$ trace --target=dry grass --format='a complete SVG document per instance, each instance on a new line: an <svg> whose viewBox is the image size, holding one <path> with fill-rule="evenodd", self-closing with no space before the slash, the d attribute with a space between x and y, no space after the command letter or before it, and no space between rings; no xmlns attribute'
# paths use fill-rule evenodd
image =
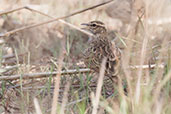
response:
<svg viewBox="0 0 171 114"><path fill-rule="evenodd" d="M106 9L115 2L88 11L62 20L63 23L57 21L34 28L24 30L0 39L0 70L1 76L7 76L16 75L20 76L20 79L14 80L1 80L0 84L0 113L40 113L45 114L49 113L74 114L105 114L103 113L116 114L122 113L129 114L171 114L171 58L171 16L170 12L171 8L171 4L170 0L154 0L135 0L131 7L132 15L131 20L122 22L120 19L113 19L106 14ZM91 21L92 20L100 20L105 23L111 34L111 38L122 50L122 63L119 81L117 86L115 86L114 92L108 90L114 86L107 82L107 88L105 85L105 76L103 80L104 65L102 63L101 72L99 78L95 78L97 74L91 73L85 73L69 74L64 76L58 73L56 77L51 76L38 79L23 79L21 74L33 74L39 72L53 72L71 69L78 69L85 66L80 65L80 60L82 62L81 53L87 46L88 36L84 33L80 32L80 23ZM0 15L0 34L22 27L46 21L52 18L65 16L79 10L102 2L95 0L89 0L85 1L73 0L44 1L40 0L2 0L0 3L0 12L29 5L29 7L49 15L42 15L33 11L29 11L25 9L4 15ZM118 32L116 34L117 38L112 38L112 31ZM115 12L122 16L125 12ZM110 12L115 11L115 8L110 8ZM127 93L123 92L126 87ZM106 93L113 93L109 95Z"/></svg>

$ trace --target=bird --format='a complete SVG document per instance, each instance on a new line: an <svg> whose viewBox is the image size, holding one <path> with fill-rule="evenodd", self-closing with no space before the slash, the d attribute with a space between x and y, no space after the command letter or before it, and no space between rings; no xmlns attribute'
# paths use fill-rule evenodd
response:
<svg viewBox="0 0 171 114"><path fill-rule="evenodd" d="M103 58L107 58L107 60L105 66L106 67L105 72L105 76L107 76L111 78L112 80L112 77L116 77L118 73L121 59L121 53L120 49L116 46L114 42L112 42L109 40L107 30L104 23L100 21L91 21L87 23L84 23L80 24L84 26L84 28L81 28L93 34L93 36L89 42L88 40L88 48L86 48L83 52L83 58L85 65L91 69L92 70L98 73L100 72L100 68Z"/></svg>

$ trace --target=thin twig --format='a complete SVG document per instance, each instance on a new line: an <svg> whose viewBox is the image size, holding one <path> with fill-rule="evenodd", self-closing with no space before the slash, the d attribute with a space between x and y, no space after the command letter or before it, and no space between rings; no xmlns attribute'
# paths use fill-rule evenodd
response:
<svg viewBox="0 0 171 114"><path fill-rule="evenodd" d="M61 19L59 19L59 23L60 22L67 25L68 26L77 30L90 36L93 36L93 34L82 29L76 26ZM25 8L33 12L35 12L44 16L48 17L52 19L55 19L55 17L49 15L37 10L30 8L28 6L26 7Z"/></svg>
<svg viewBox="0 0 171 114"><path fill-rule="evenodd" d="M60 73L58 72L40 72L42 73L38 72L40 73L33 73L31 74L27 73L29 74L25 73L27 74L22 74L7 76L0 76L0 80L16 80L20 78L21 75L23 79L27 79L40 78L45 78L51 76L49 75L55 76L55 75ZM63 75L68 75L79 74L88 73L92 73L93 71L87 68L83 69L78 69L80 70L75 69L63 71L60 72L62 76ZM141 68L144 69L148 69L148 67L149 69L149 65L145 65L139 66L141 65L137 65L133 66L129 66L128 70L129 69L137 69ZM152 64L150 67L151 68L159 67L160 68L164 68L164 65L162 64L160 65Z"/></svg>
<svg viewBox="0 0 171 114"><path fill-rule="evenodd" d="M11 70L16 69L20 66L19 65L16 65L12 66L0 67L0 74L2 74L6 72Z"/></svg>
<svg viewBox="0 0 171 114"><path fill-rule="evenodd" d="M159 65L153 64L152 65L151 64L149 68L149 65L139 65L129 66L130 69L137 69L142 68L143 70L146 69L158 67L159 68L164 68L164 65L162 64Z"/></svg>
<svg viewBox="0 0 171 114"><path fill-rule="evenodd" d="M10 10L6 11L0 12L0 17L1 15L5 15L9 13L10 13L21 10L22 9L26 7L24 6L25 7L21 7Z"/></svg>
<svg viewBox="0 0 171 114"><path fill-rule="evenodd" d="M104 5L109 3L113 1L114 0L109 0L111 1L104 2L97 5L95 5L91 7L81 10L75 12L68 15L56 18L43 22L38 23L30 25L23 27L10 31L3 34L1 32L0 37L10 36L9 35L23 30L35 27L50 23L56 21L61 20L59 19L64 19L70 17L84 12L90 10Z"/></svg>
<svg viewBox="0 0 171 114"><path fill-rule="evenodd" d="M47 17L53 19L55 19L55 17L49 15L42 12L29 7L29 5L22 7L7 11L2 13L2 15L5 14L10 13L21 10L25 9L30 11L33 12L34 12ZM79 27L76 26L65 21L61 19L59 19L59 23L60 22L67 25L68 26L77 30L86 34L90 36L93 36L93 34L91 34L91 33L79 28Z"/></svg>
<svg viewBox="0 0 171 114"><path fill-rule="evenodd" d="M22 78L23 79L28 79L39 78L43 78L51 76L50 75L54 76L60 73L62 75L69 75L73 74L86 73L93 72L89 69L78 69L80 70L73 69L75 70L70 70L58 72L48 72L36 73L28 74L30 73L26 74L22 74L7 76L0 76L0 80L15 80L20 79L20 75Z"/></svg>
<svg viewBox="0 0 171 114"><path fill-rule="evenodd" d="M2 56L2 59L9 59L15 57L15 55L13 54L9 54L11 55L6 55ZM26 54L27 53L21 53L23 54L19 54L18 56L22 56Z"/></svg>

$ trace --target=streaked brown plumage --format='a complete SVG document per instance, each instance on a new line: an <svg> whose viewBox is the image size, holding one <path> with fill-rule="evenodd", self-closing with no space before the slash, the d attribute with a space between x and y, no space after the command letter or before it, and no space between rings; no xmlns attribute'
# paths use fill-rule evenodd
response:
<svg viewBox="0 0 171 114"><path fill-rule="evenodd" d="M87 67L88 67L96 72L100 73L99 72L101 63L103 58L105 57L107 58L106 67L105 75L108 76L116 76L118 69L117 71L119 64L120 66L120 61L121 55L120 51L116 46L116 45L109 40L108 37L107 31L105 27L104 23L103 23L99 21L92 21L88 23L85 23L81 24L85 26L85 28L82 28L90 32L94 35L92 39L89 43L89 47L85 50L83 54L84 56L84 61Z"/></svg>

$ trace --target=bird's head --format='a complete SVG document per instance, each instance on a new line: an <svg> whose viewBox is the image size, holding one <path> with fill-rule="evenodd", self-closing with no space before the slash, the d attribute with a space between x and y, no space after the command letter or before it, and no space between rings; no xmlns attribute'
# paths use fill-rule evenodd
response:
<svg viewBox="0 0 171 114"><path fill-rule="evenodd" d="M85 26L83 29L88 31L95 35L101 34L105 34L107 31L103 22L99 21L92 21L88 23L82 23L81 25Z"/></svg>

